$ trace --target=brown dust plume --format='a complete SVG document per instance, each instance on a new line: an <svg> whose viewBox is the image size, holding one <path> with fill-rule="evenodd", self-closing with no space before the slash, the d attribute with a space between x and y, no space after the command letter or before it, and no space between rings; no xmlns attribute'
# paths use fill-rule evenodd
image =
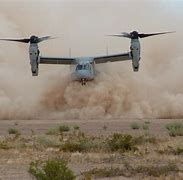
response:
<svg viewBox="0 0 183 180"><path fill-rule="evenodd" d="M98 65L97 70L99 73L93 82L89 82L84 87L79 83L70 81L70 68L66 66L44 65L40 65L39 77L32 77L30 71L28 55L28 46L21 44L5 42L0 42L0 119L90 119L105 118L109 119L116 118L183 118L183 91L182 78L183 74L182 70L183 64L183 46L181 41L183 32L182 11L183 3L179 1L138 1L134 0L98 1L55 1L48 0L46 1L34 1L19 0L15 1L2 1L0 17L0 35L2 38L11 37L26 37L32 34L40 35L53 35L61 38L40 44L41 53L46 56L68 56L69 48L72 48L72 56L101 55L105 54L106 46L109 46L109 54L116 53L125 52L129 50L129 39L108 38L105 34L117 33L125 31L137 30L141 32L176 31L176 33L149 38L141 40L142 56L140 69L138 73L132 72L131 62L108 63L104 65Z"/></svg>

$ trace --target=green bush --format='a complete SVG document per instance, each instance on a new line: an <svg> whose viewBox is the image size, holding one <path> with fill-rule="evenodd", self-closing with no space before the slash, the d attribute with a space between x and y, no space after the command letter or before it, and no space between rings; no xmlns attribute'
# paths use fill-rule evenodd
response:
<svg viewBox="0 0 183 180"><path fill-rule="evenodd" d="M69 126L65 125L60 125L59 128L59 132L61 133L70 131L70 130Z"/></svg>
<svg viewBox="0 0 183 180"><path fill-rule="evenodd" d="M20 135L20 133L17 129L13 128L9 128L8 131L9 135L10 134Z"/></svg>
<svg viewBox="0 0 183 180"><path fill-rule="evenodd" d="M143 124L143 127L142 125L143 130L149 130L149 126L147 124Z"/></svg>
<svg viewBox="0 0 183 180"><path fill-rule="evenodd" d="M10 148L7 143L3 142L0 142L0 149L4 149L5 150L10 149Z"/></svg>
<svg viewBox="0 0 183 180"><path fill-rule="evenodd" d="M79 130L81 128L78 126L74 126L73 129L75 130Z"/></svg>
<svg viewBox="0 0 183 180"><path fill-rule="evenodd" d="M58 135L59 133L59 129L57 128L53 128L49 129L46 133L46 135Z"/></svg>
<svg viewBox="0 0 183 180"><path fill-rule="evenodd" d="M70 131L70 130L69 126L65 125L61 125L58 127L49 129L46 133L46 135L59 135L59 133L63 134L61 133L66 132Z"/></svg>
<svg viewBox="0 0 183 180"><path fill-rule="evenodd" d="M138 150L137 149L135 145L135 141L134 139L131 135L127 135L119 134L115 133L112 138L112 140L111 138L108 142L109 147L111 151L118 151L118 150L122 152L134 150Z"/></svg>
<svg viewBox="0 0 183 180"><path fill-rule="evenodd" d="M140 125L136 122L135 122L131 124L131 128L135 130L140 128Z"/></svg>
<svg viewBox="0 0 183 180"><path fill-rule="evenodd" d="M183 148L181 147L177 147L175 151L175 154L178 155L182 155L183 153Z"/></svg>
<svg viewBox="0 0 183 180"><path fill-rule="evenodd" d="M170 137L171 136L175 136L173 137L178 136L183 136L183 124L182 123L174 122L175 123L170 123L166 125L166 129L168 129Z"/></svg>
<svg viewBox="0 0 183 180"><path fill-rule="evenodd" d="M97 137L90 137L86 136L83 132L79 131L78 134L74 134L72 135L70 134L69 138L65 141L61 142L60 149L61 151L68 152L96 152L107 151L108 149L107 142L105 138Z"/></svg>
<svg viewBox="0 0 183 180"><path fill-rule="evenodd" d="M78 137L76 138L70 139L60 146L60 149L65 152L86 152L91 149L92 145L92 143L91 139L84 137Z"/></svg>
<svg viewBox="0 0 183 180"><path fill-rule="evenodd" d="M61 151L62 150L65 152L80 152L87 151L87 147L84 141L76 141L78 142L74 141L70 142L72 141L64 143L61 147Z"/></svg>
<svg viewBox="0 0 183 180"><path fill-rule="evenodd" d="M62 160L49 160L45 162L40 164L37 162L32 162L30 163L29 172L30 173L38 180L74 180L75 178L74 174L68 167L66 162Z"/></svg>

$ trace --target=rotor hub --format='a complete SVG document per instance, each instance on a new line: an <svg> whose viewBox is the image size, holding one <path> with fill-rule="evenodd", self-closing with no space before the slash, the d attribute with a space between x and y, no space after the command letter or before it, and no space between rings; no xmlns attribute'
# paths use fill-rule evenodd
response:
<svg viewBox="0 0 183 180"><path fill-rule="evenodd" d="M131 39L138 39L139 37L139 33L136 31L134 31L130 33Z"/></svg>
<svg viewBox="0 0 183 180"><path fill-rule="evenodd" d="M38 37L34 35L33 34L30 38L30 43L38 43Z"/></svg>

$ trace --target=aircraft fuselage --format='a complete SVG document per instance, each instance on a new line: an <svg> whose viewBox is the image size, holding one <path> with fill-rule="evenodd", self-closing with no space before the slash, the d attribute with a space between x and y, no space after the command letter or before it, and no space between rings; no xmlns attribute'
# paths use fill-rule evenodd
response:
<svg viewBox="0 0 183 180"><path fill-rule="evenodd" d="M87 81L90 81L94 79L95 75L94 62L92 58L80 58L82 59L78 59L75 66L74 65L74 70L71 75L72 80L77 81L79 81L83 84L81 85L85 85Z"/></svg>

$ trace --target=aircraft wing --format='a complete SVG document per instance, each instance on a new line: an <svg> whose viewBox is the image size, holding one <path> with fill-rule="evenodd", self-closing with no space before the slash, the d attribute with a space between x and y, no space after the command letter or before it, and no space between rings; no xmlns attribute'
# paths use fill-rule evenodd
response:
<svg viewBox="0 0 183 180"><path fill-rule="evenodd" d="M104 56L98 57L94 57L94 60L96 64L110 62L122 61L131 60L132 58L131 59L131 54L129 53L125 53L121 54L117 54Z"/></svg>
<svg viewBox="0 0 183 180"><path fill-rule="evenodd" d="M62 64L67 65L74 64L76 60L75 58L69 58L57 57L59 58L55 57L44 57L40 56L39 63L42 64Z"/></svg>

